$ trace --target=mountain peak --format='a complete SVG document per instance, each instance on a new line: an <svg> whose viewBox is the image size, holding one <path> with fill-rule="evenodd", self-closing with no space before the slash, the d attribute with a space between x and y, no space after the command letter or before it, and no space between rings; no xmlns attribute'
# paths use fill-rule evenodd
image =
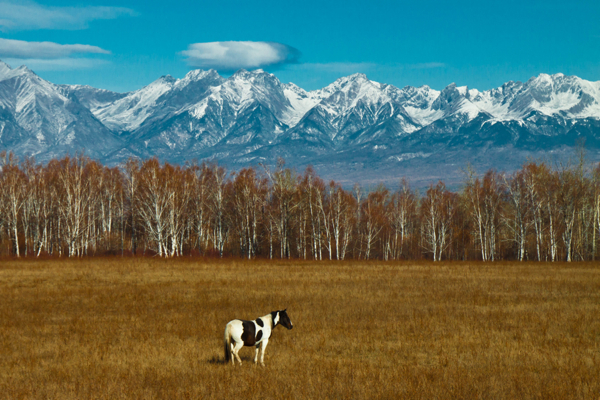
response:
<svg viewBox="0 0 600 400"><path fill-rule="evenodd" d="M527 84L543 85L545 86L554 84L554 82L566 76L562 73L550 74L545 73L541 73L537 76L532 77L528 80Z"/></svg>
<svg viewBox="0 0 600 400"><path fill-rule="evenodd" d="M162 81L168 83L173 83L177 80L169 74L166 75L164 75L159 78Z"/></svg>
<svg viewBox="0 0 600 400"><path fill-rule="evenodd" d="M298 89L300 89L305 90L299 87L299 86L292 82L290 82L286 84L283 85L289 88Z"/></svg>
<svg viewBox="0 0 600 400"><path fill-rule="evenodd" d="M448 96L455 97L459 96L468 97L469 95L469 90L468 86L463 86L457 87L456 83L452 83L448 85L441 91L441 96L450 97Z"/></svg>
<svg viewBox="0 0 600 400"><path fill-rule="evenodd" d="M19 76L33 76L37 77L37 75L30 69L26 65L22 65L17 68L12 69L9 65L1 61L0 62L0 79L5 80L3 79L8 79L13 78Z"/></svg>
<svg viewBox="0 0 600 400"><path fill-rule="evenodd" d="M183 79L186 80L200 80L207 77L214 77L218 75L217 71L213 69L205 70L199 69L195 69L197 70L192 70L187 73Z"/></svg>
<svg viewBox="0 0 600 400"><path fill-rule="evenodd" d="M8 64L1 60L0 61L0 78L4 78L9 76L8 75L12 76L19 75L31 74L35 75L36 74L25 65L21 65L20 67L12 69Z"/></svg>
<svg viewBox="0 0 600 400"><path fill-rule="evenodd" d="M339 82L340 84L351 83L355 83L362 84L366 82L370 82L365 73L356 73L339 79L335 82Z"/></svg>
<svg viewBox="0 0 600 400"><path fill-rule="evenodd" d="M25 65L22 65L15 69L16 71L29 72L33 73L33 71Z"/></svg>
<svg viewBox="0 0 600 400"><path fill-rule="evenodd" d="M12 69L9 65L0 60L0 79L1 79L11 71Z"/></svg>
<svg viewBox="0 0 600 400"><path fill-rule="evenodd" d="M368 80L367 76L363 73L356 73L354 74L338 78L337 80L330 85L343 85L348 83L352 83L359 82L361 83Z"/></svg>
<svg viewBox="0 0 600 400"><path fill-rule="evenodd" d="M322 89L318 91L322 94L326 94L328 95L336 92L340 90L344 91L349 90L355 90L357 86L362 87L366 83L372 83L379 87L379 84L368 80L367 76L363 73L356 73L351 75L339 78L335 81L329 85Z"/></svg>
<svg viewBox="0 0 600 400"><path fill-rule="evenodd" d="M368 80L366 74L362 73L356 73L351 75L347 78L349 78L352 80Z"/></svg>
<svg viewBox="0 0 600 400"><path fill-rule="evenodd" d="M442 90L436 100L432 104L432 109L437 110L443 110L451 113L462 108L461 104L465 102L469 103L469 101L465 98L468 97L468 88L465 86L457 87L455 83L452 83Z"/></svg>
<svg viewBox="0 0 600 400"><path fill-rule="evenodd" d="M448 101L452 101L460 97L464 97L467 91L467 86L458 87L454 82L445 87L440 93L439 99L445 98Z"/></svg>
<svg viewBox="0 0 600 400"><path fill-rule="evenodd" d="M257 69L249 71L245 69L240 69L234 73L231 77L236 78L249 78L261 76L273 76L273 75L267 72L262 69Z"/></svg>

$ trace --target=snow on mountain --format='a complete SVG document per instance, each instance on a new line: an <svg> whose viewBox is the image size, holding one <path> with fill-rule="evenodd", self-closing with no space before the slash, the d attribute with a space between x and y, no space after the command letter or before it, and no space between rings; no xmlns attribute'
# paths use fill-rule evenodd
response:
<svg viewBox="0 0 600 400"><path fill-rule="evenodd" d="M493 116L495 120L499 120L499 121L512 119L509 112L509 107L523 86L522 82L515 82L511 81L502 85L501 87L482 92L476 91L475 90L469 91L469 97L470 101L482 110Z"/></svg>
<svg viewBox="0 0 600 400"><path fill-rule="evenodd" d="M316 92L317 96L323 99L320 104L325 110L331 114L346 114L348 110L355 107L361 103L372 110L379 108L382 104L391 102L392 99L385 89L389 86L368 80L365 74L358 73L337 80L328 86Z"/></svg>
<svg viewBox="0 0 600 400"><path fill-rule="evenodd" d="M395 100L402 104L404 108L412 119L421 126L426 126L443 116L445 112L438 110L433 110L432 107L433 102L439 97L440 91L435 90L426 85L417 88L409 86L395 92Z"/></svg>
<svg viewBox="0 0 600 400"><path fill-rule="evenodd" d="M574 76L566 76L560 73L552 75L544 74L534 77L524 83L511 81L499 88L480 93L472 99L473 103L483 110L493 115L494 119L501 121L518 120L524 120L531 112L538 112L545 115L578 119L585 118L600 118L600 82L590 82Z"/></svg>
<svg viewBox="0 0 600 400"><path fill-rule="evenodd" d="M323 146L331 146L338 147L361 143L380 135L364 135L368 129L379 125L390 119L397 119L404 129L396 131L397 135L415 130L419 127L411 118L397 99L397 88L369 80L364 74L356 74L341 78L325 88L311 93L313 102L318 101L289 132L282 136L282 140L307 140L313 143L319 143Z"/></svg>
<svg viewBox="0 0 600 400"><path fill-rule="evenodd" d="M195 91L196 95L180 107L172 102L179 97L173 93L189 90L189 84L185 79L174 83L174 89L160 96L161 108L166 111L161 118L144 122L132 135L133 140L144 143L145 150L159 154L169 154L183 159L187 157L196 157L208 148L218 147L235 148L242 152L247 152L246 147L262 146L274 140L281 133L288 129L287 121L293 113L293 108L284 92L286 88L274 75L261 70L249 71L241 70L226 79L221 78L210 81L202 91ZM202 76L199 71L191 71L195 76Z"/></svg>
<svg viewBox="0 0 600 400"><path fill-rule="evenodd" d="M453 83L443 89L431 106L432 110L443 112L442 118L453 116L461 118L464 122L468 122L477 117L482 110L470 101L467 98L467 86L458 87Z"/></svg>
<svg viewBox="0 0 600 400"><path fill-rule="evenodd" d="M315 91L308 92L292 83L288 84L283 84L283 88L284 94L290 104L290 108L283 115L282 121L291 127L295 126L306 113L323 99L319 92Z"/></svg>
<svg viewBox="0 0 600 400"><path fill-rule="evenodd" d="M50 152L54 154L71 150L73 153L84 148L89 149L89 153L99 157L105 153L104 149L111 149L121 144L101 122L96 119L89 110L79 103L65 96L59 86L44 80L24 66L12 70L5 64L0 67L1 72L0 85L0 107L2 111L2 129L6 130L9 124L12 135L9 149L19 153L33 155ZM19 135L18 140L14 135ZM7 138L3 136L2 141Z"/></svg>
<svg viewBox="0 0 600 400"><path fill-rule="evenodd" d="M4 80L10 73L11 75L12 68L7 64L1 61L0 62L0 80Z"/></svg>
<svg viewBox="0 0 600 400"><path fill-rule="evenodd" d="M110 129L116 131L131 131L139 127L158 107L157 101L163 94L171 89L176 80L169 76L164 76L144 87L104 107L97 108L93 110L95 116L99 119Z"/></svg>
<svg viewBox="0 0 600 400"><path fill-rule="evenodd" d="M524 112L534 110L550 116L559 115L571 118L577 118L600 117L600 87L599 82L589 82L574 76L540 74L538 77L534 77L525 83L522 90L518 96L520 102L511 105L511 110L517 116Z"/></svg>
<svg viewBox="0 0 600 400"><path fill-rule="evenodd" d="M86 85L57 85L61 93L67 97L74 98L81 104L94 113L99 109L103 108L128 95L128 93L119 93L103 89L99 89Z"/></svg>
<svg viewBox="0 0 600 400"><path fill-rule="evenodd" d="M259 69L254 71L240 70L224 81L217 87L212 87L210 97L213 100L219 102L228 102L237 114L245 109L259 103L264 107L270 110L279 120L284 119L287 109L291 106L284 92L284 87L278 79L274 75Z"/></svg>
<svg viewBox="0 0 600 400"><path fill-rule="evenodd" d="M508 82L500 87L484 91L451 84L439 91L428 86L399 88L370 80L362 73L341 78L319 90L307 91L292 83L282 84L275 75L261 70L249 71L241 70L224 79L215 71L193 70L180 80L166 75L135 92L121 93L79 85L56 85L42 79L24 66L14 69L0 61L0 149L14 150L18 155L38 155L39 160L85 148L88 154L111 163L118 163L132 156L144 157L157 156L165 160L180 162L192 159L218 159L225 163L270 162L283 155L292 164L337 165L340 172L349 165L385 165L393 172L400 165L433 165L441 154L452 154L462 162L473 155L488 152L489 157L479 158L480 162L514 162L516 156L499 159L489 152L513 148L516 154L538 154L572 146L582 138L590 148L600 148L600 82L592 82L573 76L541 74L524 82Z"/></svg>
<svg viewBox="0 0 600 400"><path fill-rule="evenodd" d="M148 118L157 120L163 118L170 112L186 106L201 99L209 88L223 80L214 70L206 71L195 70L190 72L183 78L178 80L169 75L163 76L141 89L128 93L123 97L107 105L92 110L97 118L101 120L109 129L118 132L131 132L139 128Z"/></svg>

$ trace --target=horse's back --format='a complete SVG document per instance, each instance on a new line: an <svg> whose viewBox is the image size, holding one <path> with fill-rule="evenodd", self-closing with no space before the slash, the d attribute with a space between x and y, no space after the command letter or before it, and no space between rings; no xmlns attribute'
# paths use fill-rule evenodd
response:
<svg viewBox="0 0 600 400"><path fill-rule="evenodd" d="M261 342L264 337L263 328L260 324L254 321L236 319L229 322L226 329L229 329L232 339L236 342L242 342L244 346L253 346Z"/></svg>

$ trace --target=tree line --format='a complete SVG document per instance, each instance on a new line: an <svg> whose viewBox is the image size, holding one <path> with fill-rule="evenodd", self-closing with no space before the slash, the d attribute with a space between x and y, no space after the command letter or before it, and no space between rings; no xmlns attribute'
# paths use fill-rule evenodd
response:
<svg viewBox="0 0 600 400"><path fill-rule="evenodd" d="M223 166L207 163L178 166L152 159L142 161L132 159L119 168L109 168L83 155L55 159L43 166L30 159L20 161L12 154L1 153L0 158L0 255L33 256L155 255L165 257L190 255L343 260L355 259L507 260L570 261L596 259L600 226L600 167L587 169L584 161L554 168L545 162L528 162L511 175L490 170L480 177L468 169L461 192L451 192L442 181L431 185L422 193L412 188L406 179L399 180L398 187L390 189L382 185L368 191L356 184L350 191L335 182L324 182L310 166L301 174L280 162L274 167L247 168L230 172Z"/></svg>

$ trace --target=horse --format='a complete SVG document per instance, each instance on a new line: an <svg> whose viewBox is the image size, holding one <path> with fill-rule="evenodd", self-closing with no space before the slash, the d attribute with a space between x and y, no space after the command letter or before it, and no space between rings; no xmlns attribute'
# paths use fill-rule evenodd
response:
<svg viewBox="0 0 600 400"><path fill-rule="evenodd" d="M224 334L224 342L225 362L231 361L233 366L235 363L234 358L237 358L240 367L242 362L238 354L239 350L244 346L256 346L254 362L256 364L258 360L259 347L262 343L261 357L260 362L264 368L264 356L268 341L271 336L273 330L277 325L281 325L285 327L289 330L294 328L285 309L272 312L253 321L249 321L237 319L230 321L226 326Z"/></svg>

